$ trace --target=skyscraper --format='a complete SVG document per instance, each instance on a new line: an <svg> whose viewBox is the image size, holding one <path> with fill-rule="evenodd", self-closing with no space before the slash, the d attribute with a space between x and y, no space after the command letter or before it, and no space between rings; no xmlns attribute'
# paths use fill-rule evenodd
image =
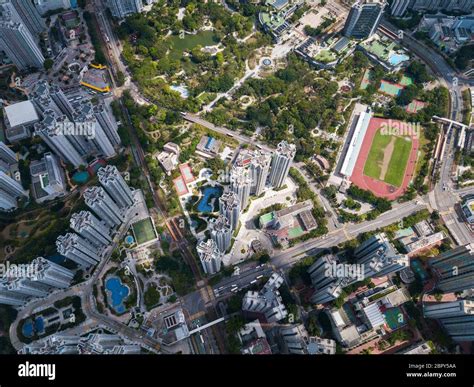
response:
<svg viewBox="0 0 474 387"><path fill-rule="evenodd" d="M78 114L74 114L74 122L77 128L82 127L91 132L91 137L90 135L89 140L93 145L97 152L102 155L106 158L110 158L116 155L115 149L100 125L99 124L94 115Z"/></svg>
<svg viewBox="0 0 474 387"><path fill-rule="evenodd" d="M118 134L118 127L115 121L111 117L104 104L100 103L94 107L94 114L101 127L106 134L110 142L115 146L120 146L121 140Z"/></svg>
<svg viewBox="0 0 474 387"><path fill-rule="evenodd" d="M44 112L44 117L42 121L35 124L35 134L41 137L50 148L64 161L71 163L76 168L87 164L79 152L79 141L74 134L65 135L65 132L57 129L65 128L69 124L65 116L59 117L57 115L53 110L48 110Z"/></svg>
<svg viewBox="0 0 474 387"><path fill-rule="evenodd" d="M44 63L45 59L40 48L31 34L24 24L11 21L3 20L0 17L0 50L3 50L19 70L25 70L29 68L42 68Z"/></svg>
<svg viewBox="0 0 474 387"><path fill-rule="evenodd" d="M16 198L8 193L1 190L0 191L0 210L7 211L13 210L17 208L18 204Z"/></svg>
<svg viewBox="0 0 474 387"><path fill-rule="evenodd" d="M214 240L208 238L207 242L202 241L198 244L197 249L198 255L200 259L203 269L206 274L214 274L220 271L222 262L222 254Z"/></svg>
<svg viewBox="0 0 474 387"><path fill-rule="evenodd" d="M22 197L28 197L28 196L27 192L23 189L22 185L12 178L4 173L5 172L0 171L0 192L5 192L11 196L15 198Z"/></svg>
<svg viewBox="0 0 474 387"><path fill-rule="evenodd" d="M85 202L88 207L103 221L110 227L113 228L118 225L119 225L124 221L124 217L119 208L112 199L105 191L102 187L93 186L85 190L84 195Z"/></svg>
<svg viewBox="0 0 474 387"><path fill-rule="evenodd" d="M403 16L407 9L411 1L412 0L394 0L391 5L390 7L391 13L391 15L395 17L399 17Z"/></svg>
<svg viewBox="0 0 474 387"><path fill-rule="evenodd" d="M463 341L474 341L474 300L459 300L450 302L423 304L424 317L427 318L439 319L444 328L454 341L462 342Z"/></svg>
<svg viewBox="0 0 474 387"><path fill-rule="evenodd" d="M108 5L111 11L113 16L117 18L124 18L135 13L140 13L143 9L143 0L108 0Z"/></svg>
<svg viewBox="0 0 474 387"><path fill-rule="evenodd" d="M1 141L0 142L0 160L2 160L9 165L14 164L18 162L16 153L11 150L6 144Z"/></svg>
<svg viewBox="0 0 474 387"><path fill-rule="evenodd" d="M240 213L241 209L240 201L236 193L231 191L223 194L219 199L219 213L224 216L228 219L232 230L236 230L238 226Z"/></svg>
<svg viewBox="0 0 474 387"><path fill-rule="evenodd" d="M25 304L28 300L30 296L23 294L12 292L9 288L8 280L0 279L0 304L10 305L15 306L21 306Z"/></svg>
<svg viewBox="0 0 474 387"><path fill-rule="evenodd" d="M61 112L67 116L72 121L74 114L74 109L72 105L62 90L59 86L54 84L49 89L49 93L52 99Z"/></svg>
<svg viewBox="0 0 474 387"><path fill-rule="evenodd" d="M10 14L9 19L15 22L24 24L35 40L38 40L38 35L46 30L46 25L44 20L41 16L36 8L30 0L0 0L0 12L2 10Z"/></svg>
<svg viewBox="0 0 474 387"><path fill-rule="evenodd" d="M101 248L110 244L111 244L112 240L110 234L110 227L104 224L91 213L88 211L81 211L81 212L73 214L70 220L70 227L75 231L81 236L87 240L96 247Z"/></svg>
<svg viewBox="0 0 474 387"><path fill-rule="evenodd" d="M217 218L214 218L209 221L211 237L214 241L221 252L224 253L228 250L231 244L232 234L232 230L229 221L225 216L221 215Z"/></svg>
<svg viewBox="0 0 474 387"><path fill-rule="evenodd" d="M272 160L270 174L270 184L275 188L280 188L284 183L287 177L293 160L296 154L296 147L294 144L290 144L285 141L278 144L277 149L274 154Z"/></svg>
<svg viewBox="0 0 474 387"><path fill-rule="evenodd" d="M65 235L59 236L56 241L56 245L58 253L73 261L79 265L86 268L95 265L100 261L100 257L97 252L97 248L85 239L74 233L68 233Z"/></svg>
<svg viewBox="0 0 474 387"><path fill-rule="evenodd" d="M32 262L38 269L37 276L33 279L36 281L54 288L68 288L74 276L74 272L66 268L42 257L38 257Z"/></svg>
<svg viewBox="0 0 474 387"><path fill-rule="evenodd" d="M271 161L271 155L268 153L260 150L255 152L251 160L249 167L251 177L253 182L251 189L251 193L257 196L259 196L263 193L265 186L269 173Z"/></svg>
<svg viewBox="0 0 474 387"><path fill-rule="evenodd" d="M346 37L351 37L357 39L366 39L373 35L378 27L385 6L385 2L376 0L372 1L357 1L352 7L348 17L343 32Z"/></svg>
<svg viewBox="0 0 474 387"><path fill-rule="evenodd" d="M97 175L101 184L121 209L125 208L129 208L134 202L133 194L132 191L116 167L112 165L109 165L104 168L100 168Z"/></svg>
<svg viewBox="0 0 474 387"><path fill-rule="evenodd" d="M234 166L232 169L230 176L230 187L231 191L235 193L239 199L241 206L242 210L245 210L248 204L248 202L252 185L252 180L247 169L242 167Z"/></svg>
<svg viewBox="0 0 474 387"><path fill-rule="evenodd" d="M436 257L430 259L429 263L438 277L437 288L446 293L461 291L467 289L474 288L474 244L464 245L445 252Z"/></svg>
<svg viewBox="0 0 474 387"><path fill-rule="evenodd" d="M361 244L360 246L355 249L354 254L358 264L364 264L364 274L365 278L380 277L392 273L394 273L409 267L409 258L405 255L398 253L385 234L381 233L373 236Z"/></svg>

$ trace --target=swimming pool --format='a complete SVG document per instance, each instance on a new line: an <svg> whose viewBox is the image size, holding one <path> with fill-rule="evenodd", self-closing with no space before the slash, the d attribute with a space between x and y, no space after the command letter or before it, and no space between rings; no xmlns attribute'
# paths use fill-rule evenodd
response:
<svg viewBox="0 0 474 387"><path fill-rule="evenodd" d="M24 322L22 329L22 333L24 336L29 338L33 336L33 323L31 319L28 320Z"/></svg>
<svg viewBox="0 0 474 387"><path fill-rule="evenodd" d="M128 296L130 292L129 288L125 285L121 283L123 282L117 277L111 277L106 280L106 288L109 293L108 302L111 307L118 313L124 313L126 310L125 306L123 302Z"/></svg>
<svg viewBox="0 0 474 387"><path fill-rule="evenodd" d="M75 183L82 184L86 183L89 179L89 173L85 171L81 172L79 172L75 173L72 177L72 179Z"/></svg>
<svg viewBox="0 0 474 387"><path fill-rule="evenodd" d="M401 63L409 60L410 59L408 55L404 54L401 54L395 53L391 55L389 59L389 63L393 66L397 66Z"/></svg>
<svg viewBox="0 0 474 387"><path fill-rule="evenodd" d="M125 243L129 244L130 245L134 243L134 239L133 236L129 235L125 237Z"/></svg>
<svg viewBox="0 0 474 387"><path fill-rule="evenodd" d="M222 192L222 188L216 187L205 187L202 189L203 195L203 196L199 202L197 207L197 211L200 212L214 212L214 210L213 199L217 199L221 196Z"/></svg>

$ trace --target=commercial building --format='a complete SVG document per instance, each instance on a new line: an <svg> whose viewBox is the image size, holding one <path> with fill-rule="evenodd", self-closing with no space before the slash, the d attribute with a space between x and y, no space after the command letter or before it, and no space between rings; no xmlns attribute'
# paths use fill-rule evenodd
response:
<svg viewBox="0 0 474 387"><path fill-rule="evenodd" d="M352 7L345 24L343 33L347 37L358 39L364 39L368 38L374 34L382 16L385 5L385 1L357 1Z"/></svg>
<svg viewBox="0 0 474 387"><path fill-rule="evenodd" d="M248 291L243 298L242 309L247 315L264 318L269 323L277 322L283 320L289 314L283 302L279 290L284 281L284 280L278 273L273 273L268 281L264 286L263 289L258 292L254 291Z"/></svg>
<svg viewBox="0 0 474 387"><path fill-rule="evenodd" d="M436 257L430 259L429 263L431 267L436 274L438 278L437 288L446 293L463 291L464 290L474 288L474 244L469 244L464 246L460 246L443 253Z"/></svg>
<svg viewBox="0 0 474 387"><path fill-rule="evenodd" d="M469 13L474 10L474 0L413 0L412 4L410 4L409 9L416 11L440 11L444 10L449 11L455 11Z"/></svg>
<svg viewBox="0 0 474 387"><path fill-rule="evenodd" d="M124 220L124 216L119 208L112 199L105 191L103 188L95 186L86 189L83 194L85 201L86 205L103 221L111 228L113 228L121 224Z"/></svg>
<svg viewBox="0 0 474 387"><path fill-rule="evenodd" d="M207 242L202 241L198 244L197 249L198 255L200 259L203 269L205 273L211 275L216 273L220 271L222 262L222 253L219 249L216 243L212 238L206 241Z"/></svg>
<svg viewBox="0 0 474 387"><path fill-rule="evenodd" d="M11 144L12 143L31 137L31 130L34 126L40 119L33 105L30 101L22 101L24 102L15 103L4 107L5 136Z"/></svg>
<svg viewBox="0 0 474 387"><path fill-rule="evenodd" d="M281 141L278 145L276 150L273 156L271 164L270 178L270 184L276 189L282 187L287 177L293 160L296 154L296 146L285 141Z"/></svg>
<svg viewBox="0 0 474 387"><path fill-rule="evenodd" d="M244 211L249 203L249 199L252 185L252 179L247 169L243 167L233 166L230 175L230 187L231 191L235 193L239 199L241 207Z"/></svg>
<svg viewBox="0 0 474 387"><path fill-rule="evenodd" d="M241 205L240 200L237 194L231 191L229 192L225 192L219 199L219 213L227 218L229 221L230 226L232 230L236 230L238 228L239 220L241 209Z"/></svg>
<svg viewBox="0 0 474 387"><path fill-rule="evenodd" d="M425 318L439 319L444 328L454 341L462 342L463 341L474 341L474 301L470 300L458 300L458 301L439 303L423 304L423 312Z"/></svg>
<svg viewBox="0 0 474 387"><path fill-rule="evenodd" d="M81 212L73 214L70 220L70 227L81 236L86 239L92 244L98 248L101 248L111 244L112 240L109 226L103 223L88 211L81 211Z"/></svg>
<svg viewBox="0 0 474 387"><path fill-rule="evenodd" d="M214 218L209 221L209 228L212 238L221 252L224 253L228 250L231 245L232 235L232 230L229 221L225 216L221 215L217 218Z"/></svg>
<svg viewBox="0 0 474 387"><path fill-rule="evenodd" d="M144 5L142 0L107 0L108 7L109 7L113 16L121 19L131 15L135 13L139 13L143 11Z"/></svg>
<svg viewBox="0 0 474 387"><path fill-rule="evenodd" d="M104 168L100 168L97 174L101 185L105 188L107 192L113 199L121 209L128 208L133 205L134 201L133 195L132 191L116 167L112 165L109 165Z"/></svg>
<svg viewBox="0 0 474 387"><path fill-rule="evenodd" d="M58 237L56 241L56 245L58 253L73 261L80 266L87 268L96 265L100 260L100 256L97 252L97 248L85 239L74 233L69 233Z"/></svg>
<svg viewBox="0 0 474 387"><path fill-rule="evenodd" d="M62 196L66 193L67 187L64 172L61 167L57 158L51 153L49 152L44 154L43 158L40 160L35 160L30 163L30 172L32 184L32 193L37 203L41 203Z"/></svg>

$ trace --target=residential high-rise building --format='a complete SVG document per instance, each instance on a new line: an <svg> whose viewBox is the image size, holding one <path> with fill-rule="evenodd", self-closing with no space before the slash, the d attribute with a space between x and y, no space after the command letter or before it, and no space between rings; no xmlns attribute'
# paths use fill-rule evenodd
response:
<svg viewBox="0 0 474 387"><path fill-rule="evenodd" d="M117 18L124 18L135 13L142 12L143 8L143 0L108 0L108 5L111 11L113 16Z"/></svg>
<svg viewBox="0 0 474 387"><path fill-rule="evenodd" d="M52 153L48 152L44 154L43 160L45 164L47 175L47 185L46 183L42 185L42 189L46 191L50 196L56 193L61 194L66 190L66 183L65 179L64 174L60 166L56 157Z"/></svg>
<svg viewBox="0 0 474 387"><path fill-rule="evenodd" d="M30 0L0 0L0 12L9 13L9 19L15 22L24 24L35 40L38 40L38 35L45 31L46 31L46 24L36 8Z"/></svg>
<svg viewBox="0 0 474 387"><path fill-rule="evenodd" d="M0 192L5 192L11 196L15 198L22 197L28 197L27 193L23 188L21 184L12 178L8 175L1 171L0 172Z"/></svg>
<svg viewBox="0 0 474 387"><path fill-rule="evenodd" d="M245 295L242 302L242 310L248 313L261 315L270 323L280 321L288 316L288 311L283 303L282 298L278 290L284 282L283 278L278 273L273 273L268 281L260 292L252 291L248 291Z"/></svg>
<svg viewBox="0 0 474 387"><path fill-rule="evenodd" d="M8 280L0 279L0 304L10 305L15 306L21 306L25 304L28 300L30 296L23 294L12 292L9 288Z"/></svg>
<svg viewBox="0 0 474 387"><path fill-rule="evenodd" d="M400 17L404 15L408 7L412 0L394 0L391 5L390 7L391 15L395 17Z"/></svg>
<svg viewBox="0 0 474 387"><path fill-rule="evenodd" d="M272 159L270 154L266 152L260 150L255 152L251 160L249 167L251 177L252 181L251 193L259 197L263 192L269 175L271 161Z"/></svg>
<svg viewBox="0 0 474 387"><path fill-rule="evenodd" d="M242 210L245 210L248 204L252 185L252 179L247 169L242 167L234 166L232 169L230 176L230 187L231 191L235 193L239 199L241 206Z"/></svg>
<svg viewBox="0 0 474 387"><path fill-rule="evenodd" d="M116 167L112 165L109 165L103 168L100 168L97 174L101 184L121 209L128 208L134 204L133 192L132 191Z"/></svg>
<svg viewBox="0 0 474 387"><path fill-rule="evenodd" d="M18 162L16 153L11 150L4 142L0 141L0 159L9 165L15 164Z"/></svg>
<svg viewBox="0 0 474 387"><path fill-rule="evenodd" d="M121 141L120 137L118 133L118 127L115 121L111 117L104 104L102 103L94 106L94 114L96 118L102 129L103 129L109 140L114 146L120 145Z"/></svg>
<svg viewBox="0 0 474 387"><path fill-rule="evenodd" d="M445 252L436 257L430 259L429 263L439 280L437 284L437 288L446 293L457 292L469 289L474 288L474 244L469 244L464 246L460 246Z"/></svg>
<svg viewBox="0 0 474 387"><path fill-rule="evenodd" d="M110 233L110 227L104 224L91 213L88 211L81 211L81 212L73 214L70 220L70 227L81 236L87 240L96 247L101 248L110 244L111 244L112 240Z"/></svg>
<svg viewBox="0 0 474 387"><path fill-rule="evenodd" d="M369 278L385 276L385 275L397 272L409 267L409 260L408 256L398 253L395 248L390 242L386 234L382 233L373 236L364 242L354 250L354 255L358 264L364 264L364 274L365 278Z"/></svg>
<svg viewBox="0 0 474 387"><path fill-rule="evenodd" d="M221 215L217 218L211 219L209 222L211 237L214 241L221 252L224 253L228 250L231 244L232 234L232 230L229 221L225 216Z"/></svg>
<svg viewBox="0 0 474 387"><path fill-rule="evenodd" d="M44 64L45 59L39 46L27 28L24 24L6 20L0 18L0 50L4 51L19 70L25 70L29 68L42 68Z"/></svg>
<svg viewBox="0 0 474 387"><path fill-rule="evenodd" d="M112 199L105 191L102 187L93 186L85 190L84 195L85 202L88 207L103 221L111 228L113 228L119 225L124 221L124 217L122 213L119 208Z"/></svg>
<svg viewBox="0 0 474 387"><path fill-rule="evenodd" d="M96 264L100 261L100 257L97 252L97 248L85 239L74 233L68 233L65 235L57 237L56 245L58 253L73 261L79 265L87 268Z"/></svg>
<svg viewBox="0 0 474 387"><path fill-rule="evenodd" d="M363 0L361 1L357 1L352 7L345 24L343 33L347 37L351 37L357 39L366 39L373 35L377 29L386 3L382 0L381 1L375 0Z"/></svg>
<svg viewBox="0 0 474 387"><path fill-rule="evenodd" d="M214 274L220 271L222 262L222 254L214 240L208 239L206 242L202 241L197 245L197 250L203 269L206 274Z"/></svg>
<svg viewBox="0 0 474 387"><path fill-rule="evenodd" d="M459 342L468 341L474 341L474 300L459 300L450 302L423 304L424 317L429 318L438 319L452 339Z"/></svg>
<svg viewBox="0 0 474 387"><path fill-rule="evenodd" d="M16 198L8 193L1 190L0 191L0 210L7 211L16 210L14 209L18 208L18 204Z"/></svg>
<svg viewBox="0 0 474 387"><path fill-rule="evenodd" d="M74 276L74 272L64 267L42 257L37 257L32 263L37 267L38 271L34 279L36 281L54 288L65 288L69 287L72 280Z"/></svg>
<svg viewBox="0 0 474 387"><path fill-rule="evenodd" d="M309 355L328 354L335 354L336 350L336 341L329 339L324 339L317 337L311 337L302 323L297 325L287 326L280 328L280 335L284 343L285 352L291 354L305 354Z"/></svg>
<svg viewBox="0 0 474 387"><path fill-rule="evenodd" d="M74 109L72 105L62 90L58 85L53 84L49 89L49 94L56 105L60 110L64 114L72 121L74 114Z"/></svg>
<svg viewBox="0 0 474 387"><path fill-rule="evenodd" d="M287 177L293 160L296 154L296 146L285 141L278 144L277 149L274 154L272 160L271 164L270 177L270 184L275 188L280 188L284 183Z"/></svg>
<svg viewBox="0 0 474 387"><path fill-rule="evenodd" d="M236 230L238 226L241 208L241 204L239 199L236 193L231 191L223 194L219 199L219 213L224 216L228 219L232 230Z"/></svg>
<svg viewBox="0 0 474 387"><path fill-rule="evenodd" d="M469 13L474 11L474 0L412 0L411 4L409 5L409 9L422 12L427 11L441 11L441 10L462 12Z"/></svg>
<svg viewBox="0 0 474 387"><path fill-rule="evenodd" d="M66 134L59 129L64 128L69 124L65 116L59 117L57 115L53 110L44 111L44 117L42 121L35 124L35 134L41 137L41 138L53 151L57 155L64 161L72 164L76 168L87 164L80 153L80 140L73 134Z"/></svg>
<svg viewBox="0 0 474 387"><path fill-rule="evenodd" d="M91 135L88 140L93 144L97 152L107 158L115 157L116 153L112 144L94 116L93 115L79 114L74 114L74 122L77 128L81 127L85 128L88 133L89 131Z"/></svg>

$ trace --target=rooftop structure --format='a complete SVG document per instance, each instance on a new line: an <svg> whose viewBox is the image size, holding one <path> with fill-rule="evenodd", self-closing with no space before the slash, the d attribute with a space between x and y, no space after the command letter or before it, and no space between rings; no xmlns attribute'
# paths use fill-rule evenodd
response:
<svg viewBox="0 0 474 387"><path fill-rule="evenodd" d="M63 169L61 167L57 158L50 152L44 154L43 158L38 161L35 160L30 163L30 171L33 191L32 191L37 203L41 203L45 201L52 200L60 196L62 196L66 193L67 187Z"/></svg>
<svg viewBox="0 0 474 387"><path fill-rule="evenodd" d="M220 271L222 262L222 253L219 249L217 243L212 239L210 239L206 242L202 241L197 245L197 250L203 269L206 274L214 274Z"/></svg>
<svg viewBox="0 0 474 387"><path fill-rule="evenodd" d="M219 155L221 145L221 141L209 136L203 135L201 139L196 148L198 154L204 157L209 158L213 158Z"/></svg>

